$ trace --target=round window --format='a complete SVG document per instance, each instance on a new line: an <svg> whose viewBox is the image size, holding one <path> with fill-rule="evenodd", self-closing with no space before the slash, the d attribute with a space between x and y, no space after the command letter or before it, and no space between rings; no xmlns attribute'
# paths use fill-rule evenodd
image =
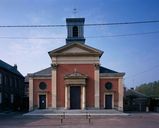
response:
<svg viewBox="0 0 159 128"><path fill-rule="evenodd" d="M111 82L107 82L106 84L105 82L105 88L108 90L112 89L112 83Z"/></svg>
<svg viewBox="0 0 159 128"><path fill-rule="evenodd" d="M39 84L39 88L42 90L46 89L47 87L46 83L44 82L42 82Z"/></svg>

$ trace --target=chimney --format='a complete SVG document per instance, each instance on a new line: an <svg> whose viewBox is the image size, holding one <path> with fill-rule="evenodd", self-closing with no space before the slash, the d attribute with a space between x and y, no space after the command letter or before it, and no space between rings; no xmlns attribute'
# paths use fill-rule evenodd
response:
<svg viewBox="0 0 159 128"><path fill-rule="evenodd" d="M17 64L14 64L14 67L17 71Z"/></svg>

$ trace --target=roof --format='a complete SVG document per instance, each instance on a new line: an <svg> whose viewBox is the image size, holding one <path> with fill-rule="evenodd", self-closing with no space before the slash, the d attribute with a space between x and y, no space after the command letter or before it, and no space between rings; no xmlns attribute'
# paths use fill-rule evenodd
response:
<svg viewBox="0 0 159 128"><path fill-rule="evenodd" d="M115 71L104 67L100 66L100 73L119 73Z"/></svg>
<svg viewBox="0 0 159 128"><path fill-rule="evenodd" d="M0 68L2 68L16 75L23 77L23 75L18 71L16 67L10 65L0 59Z"/></svg>
<svg viewBox="0 0 159 128"><path fill-rule="evenodd" d="M48 68L41 70L32 74L29 74L29 76L51 76L51 73L52 69L53 68L49 67Z"/></svg>
<svg viewBox="0 0 159 128"><path fill-rule="evenodd" d="M85 18L66 18L66 22L84 22L85 20Z"/></svg>
<svg viewBox="0 0 159 128"><path fill-rule="evenodd" d="M32 74L29 75L32 76L38 76L36 77L41 76L51 76L51 72L52 68L50 67L47 68L42 70L41 70ZM102 66L100 66L100 74L119 74L119 73L113 70L106 68Z"/></svg>
<svg viewBox="0 0 159 128"><path fill-rule="evenodd" d="M137 91L132 89L128 89L127 91L126 89L125 96L132 96L138 98L149 98L147 96Z"/></svg>

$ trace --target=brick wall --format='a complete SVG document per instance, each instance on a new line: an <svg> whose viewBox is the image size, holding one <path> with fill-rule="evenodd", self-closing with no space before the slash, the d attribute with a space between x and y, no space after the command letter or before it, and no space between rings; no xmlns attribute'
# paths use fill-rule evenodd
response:
<svg viewBox="0 0 159 128"><path fill-rule="evenodd" d="M64 75L69 74L74 72L75 69L78 73L84 74L88 76L86 90L86 107L94 107L94 65L92 64L59 64L57 68L57 107L64 107L65 105L65 90L64 79Z"/></svg>
<svg viewBox="0 0 159 128"><path fill-rule="evenodd" d="M108 92L113 93L114 93L114 106L117 106L118 104L118 79L113 79L109 78L111 79L100 79L100 108L104 108L104 94L106 93L110 93ZM112 84L113 85L111 90L107 90L105 87L105 83L108 83L106 82L111 82Z"/></svg>

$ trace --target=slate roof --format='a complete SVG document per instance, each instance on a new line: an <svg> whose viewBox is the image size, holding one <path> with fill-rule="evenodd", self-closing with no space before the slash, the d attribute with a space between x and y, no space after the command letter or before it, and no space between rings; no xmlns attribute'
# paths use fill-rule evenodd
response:
<svg viewBox="0 0 159 128"><path fill-rule="evenodd" d="M138 98L149 98L147 96L137 91L132 89L128 89L128 91L127 89L124 95L127 97L128 96L132 96Z"/></svg>
<svg viewBox="0 0 159 128"><path fill-rule="evenodd" d="M51 67L48 67L48 68L41 70L32 74L34 76L51 76ZM100 66L100 73L119 73L117 72L112 70L104 67Z"/></svg>
<svg viewBox="0 0 159 128"><path fill-rule="evenodd" d="M23 77L23 76L15 67L8 64L0 59L0 68L2 68L6 70L19 76Z"/></svg>
<svg viewBox="0 0 159 128"><path fill-rule="evenodd" d="M51 67L48 67L48 68L41 70L32 74L30 74L28 75L35 76L51 76Z"/></svg>
<svg viewBox="0 0 159 128"><path fill-rule="evenodd" d="M119 73L117 72L112 70L104 67L100 66L100 73Z"/></svg>

